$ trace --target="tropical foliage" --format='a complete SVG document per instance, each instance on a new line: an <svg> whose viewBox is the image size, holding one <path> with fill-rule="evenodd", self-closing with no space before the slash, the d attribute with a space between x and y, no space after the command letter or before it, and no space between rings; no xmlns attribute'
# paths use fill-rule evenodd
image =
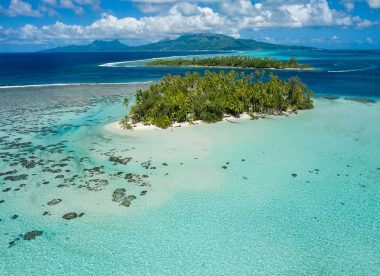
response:
<svg viewBox="0 0 380 276"><path fill-rule="evenodd" d="M207 71L203 77L198 72L192 73L186 73L184 77L169 75L165 76L161 82L153 85L145 91L139 90L136 95L136 102L132 107L129 115L122 120L121 124L130 129L130 122L135 123L142 122L146 124L153 124L162 128L167 128L175 122L191 122L195 120L202 120L206 122L216 122L222 120L225 114L236 116L246 112L253 117L255 113L271 114L283 111L313 108L312 93L296 76L285 81L270 73L269 81L263 81L264 73L257 70L255 74L249 75L233 71L214 73Z"/></svg>
<svg viewBox="0 0 380 276"><path fill-rule="evenodd" d="M299 64L296 58L291 58L287 61L281 61L271 57L266 57L262 58L246 56L217 56L215 57L199 58L195 57L191 59L176 58L174 59L157 59L146 63L147 66L188 66L211 67L222 67L245 68L265 68L284 69L288 68L299 69L309 69L311 65L305 64Z"/></svg>

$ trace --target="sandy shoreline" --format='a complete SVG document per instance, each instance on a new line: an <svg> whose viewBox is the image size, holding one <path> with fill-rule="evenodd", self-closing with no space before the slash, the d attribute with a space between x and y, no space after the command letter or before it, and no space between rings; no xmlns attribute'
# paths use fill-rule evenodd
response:
<svg viewBox="0 0 380 276"><path fill-rule="evenodd" d="M160 131L165 130L154 125L146 125L142 123L132 124L132 129L129 130L121 127L120 121L116 121L108 124L103 127L107 130L113 132L125 133L129 131ZM177 122L173 124L169 127L166 130L172 130L176 128L186 127L204 124L207 124L201 120L197 120L192 123L186 122L179 123ZM239 116L241 117L228 116L226 115L221 122L226 121L224 122L236 123L243 120L248 120L252 118L246 113L244 113ZM259 118L264 118L272 116L288 116L294 112L283 112L280 114L275 114L271 115L267 114L254 114Z"/></svg>
<svg viewBox="0 0 380 276"><path fill-rule="evenodd" d="M199 68L211 68L230 69L237 69L256 70L262 70L260 69L269 70L280 70L291 71L310 70L314 70L316 69L312 67L306 68L292 68L288 67L284 68L276 68L268 67L270 68L249 67L245 67L225 66L210 66L190 65L154 65L144 64L144 66L151 67L180 67Z"/></svg>

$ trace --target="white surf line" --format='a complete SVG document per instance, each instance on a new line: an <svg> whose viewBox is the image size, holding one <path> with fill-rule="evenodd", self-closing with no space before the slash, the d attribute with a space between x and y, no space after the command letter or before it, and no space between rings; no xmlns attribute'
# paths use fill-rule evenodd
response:
<svg viewBox="0 0 380 276"><path fill-rule="evenodd" d="M125 64L132 63L138 63L150 61L160 59L166 59L177 58L186 57L184 56L169 56L171 57L156 58L152 58L136 60L126 61L114 62L97 65L100 67L118 67L115 65L122 64L127 63ZM144 64L138 64L136 65L122 66L118 66L120 67L137 67L144 66Z"/></svg>
<svg viewBox="0 0 380 276"><path fill-rule="evenodd" d="M328 70L328 72L335 73L339 73L352 72L365 71L375 69L378 67L375 65L372 66L363 68L352 69L340 70Z"/></svg>
<svg viewBox="0 0 380 276"><path fill-rule="evenodd" d="M0 89L7 89L20 88L47 87L76 86L84 86L109 85L127 85L146 84L152 83L155 81L144 81L140 82L133 82L105 83L65 83L45 84L40 84L20 85L16 85L0 86Z"/></svg>
<svg viewBox="0 0 380 276"><path fill-rule="evenodd" d="M159 57L144 59L127 61L123 61L107 63L101 64L97 66L102 67L137 67L146 66L143 64L130 65L122 66L116 66L119 64L137 63L151 61L161 59L185 58L189 58L198 57L217 56L223 56L224 54L222 53L220 54L216 54L196 55L183 55L164 57Z"/></svg>

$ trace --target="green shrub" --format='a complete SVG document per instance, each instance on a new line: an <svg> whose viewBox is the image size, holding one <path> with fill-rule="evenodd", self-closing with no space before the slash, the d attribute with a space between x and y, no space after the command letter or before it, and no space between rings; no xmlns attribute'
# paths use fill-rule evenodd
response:
<svg viewBox="0 0 380 276"><path fill-rule="evenodd" d="M157 118L158 119L155 119L153 123L158 127L165 129L172 125L172 123L168 116L165 115L165 116Z"/></svg>

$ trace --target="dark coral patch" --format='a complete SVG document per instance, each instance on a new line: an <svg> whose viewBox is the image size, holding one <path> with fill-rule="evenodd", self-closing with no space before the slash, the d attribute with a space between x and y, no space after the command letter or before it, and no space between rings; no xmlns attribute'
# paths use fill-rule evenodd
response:
<svg viewBox="0 0 380 276"><path fill-rule="evenodd" d="M34 230L29 232L28 232L23 235L23 239L25 240L29 240L28 241L36 238L37 237L42 235L43 233L43 231L40 231Z"/></svg>
<svg viewBox="0 0 380 276"><path fill-rule="evenodd" d="M74 219L78 217L78 214L74 212L72 212L64 214L62 218L67 219L65 220L69 220Z"/></svg>
<svg viewBox="0 0 380 276"><path fill-rule="evenodd" d="M8 176L5 178L4 179L4 180L17 181L22 180L26 180L28 176L27 174L20 174L22 175L14 176Z"/></svg>
<svg viewBox="0 0 380 276"><path fill-rule="evenodd" d="M47 203L49 206L60 204L58 203L62 202L62 199L54 199L50 201Z"/></svg>

